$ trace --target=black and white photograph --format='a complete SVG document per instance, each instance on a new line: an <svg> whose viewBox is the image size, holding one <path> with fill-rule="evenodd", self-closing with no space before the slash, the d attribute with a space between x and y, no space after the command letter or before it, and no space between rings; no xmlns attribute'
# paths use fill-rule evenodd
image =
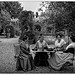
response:
<svg viewBox="0 0 75 75"><path fill-rule="evenodd" d="M69 73L74 74L75 72L75 1L52 1L38 0L36 1L32 0L24 1L18 0L19 1L14 0L16 1L0 1L0 73L6 73L27 74L54 74L58 73L63 74Z"/></svg>

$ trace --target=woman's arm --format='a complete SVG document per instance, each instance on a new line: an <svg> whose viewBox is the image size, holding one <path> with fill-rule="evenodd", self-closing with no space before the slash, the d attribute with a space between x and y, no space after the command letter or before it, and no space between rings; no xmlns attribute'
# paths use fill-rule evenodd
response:
<svg viewBox="0 0 75 75"><path fill-rule="evenodd" d="M71 44L69 44L66 48L66 50L74 46Z"/></svg>
<svg viewBox="0 0 75 75"><path fill-rule="evenodd" d="M35 45L34 49L33 50L35 51L39 48L38 41Z"/></svg>
<svg viewBox="0 0 75 75"><path fill-rule="evenodd" d="M25 48L21 46L20 47L22 52L29 54L29 51Z"/></svg>
<svg viewBox="0 0 75 75"><path fill-rule="evenodd" d="M23 41L20 45L21 51L25 53L29 53L28 47L27 49L26 46L24 42Z"/></svg>
<svg viewBox="0 0 75 75"><path fill-rule="evenodd" d="M48 47L48 45L45 41L44 49L48 49L46 50L50 49Z"/></svg>

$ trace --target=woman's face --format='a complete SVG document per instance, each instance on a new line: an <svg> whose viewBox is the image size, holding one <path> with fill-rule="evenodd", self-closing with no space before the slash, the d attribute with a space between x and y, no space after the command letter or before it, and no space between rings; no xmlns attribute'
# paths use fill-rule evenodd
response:
<svg viewBox="0 0 75 75"><path fill-rule="evenodd" d="M61 38L59 34L57 37L58 40L61 40Z"/></svg>

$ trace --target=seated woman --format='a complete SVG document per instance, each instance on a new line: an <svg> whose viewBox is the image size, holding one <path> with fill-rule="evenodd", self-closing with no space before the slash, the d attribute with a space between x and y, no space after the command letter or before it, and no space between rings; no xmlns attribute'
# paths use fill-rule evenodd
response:
<svg viewBox="0 0 75 75"><path fill-rule="evenodd" d="M42 34L40 34L40 37L35 46L34 50L35 50L39 51L37 52L36 53L34 60L36 66L41 65L47 65L43 63L41 62L47 60L48 56L46 52L43 52L45 48L46 50L48 48L47 45L46 40L45 42L44 38ZM40 63L41 63L41 64L40 65Z"/></svg>
<svg viewBox="0 0 75 75"><path fill-rule="evenodd" d="M21 70L26 71L31 70L35 68L33 59L31 54L30 53L29 45L28 44L27 37L24 37L22 42L20 43L20 47L21 49L20 54L17 60L17 65L16 63L17 70Z"/></svg>
<svg viewBox="0 0 75 75"><path fill-rule="evenodd" d="M65 39L62 39L62 35L60 34L59 34L56 36L57 40L55 42L55 47L59 52L61 50L62 51L64 47L63 46L67 43L63 40Z"/></svg>
<svg viewBox="0 0 75 75"><path fill-rule="evenodd" d="M62 51L64 50L63 45L67 43L61 38L61 35L59 35L58 34L57 39L55 42L55 47L56 45L55 51L56 49L55 53L53 53L51 57L48 59L49 63L49 64L52 68L56 70L60 70L62 67L66 62L71 62L69 61L73 58L73 54L71 53L66 53Z"/></svg>
<svg viewBox="0 0 75 75"><path fill-rule="evenodd" d="M75 44L75 36L73 35L70 37L72 41L71 42L66 48L66 51L63 52L70 53L74 54Z"/></svg>
<svg viewBox="0 0 75 75"><path fill-rule="evenodd" d="M36 49L39 51L45 51L43 50L48 48L48 46L45 40L44 41L44 37L41 33L39 39L36 43L35 48Z"/></svg>

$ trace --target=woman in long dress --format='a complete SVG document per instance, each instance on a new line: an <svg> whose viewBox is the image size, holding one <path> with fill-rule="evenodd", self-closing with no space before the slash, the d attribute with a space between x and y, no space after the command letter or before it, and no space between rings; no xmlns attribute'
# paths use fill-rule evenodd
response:
<svg viewBox="0 0 75 75"><path fill-rule="evenodd" d="M58 34L57 39L55 42L55 47L56 45L55 52L56 53L52 53L52 56L48 59L49 63L49 64L52 68L56 70L60 70L65 63L67 62L71 62L72 57L73 59L73 54L71 53L65 53L64 50L63 45L67 44L66 43L61 37L61 35L59 35Z"/></svg>
<svg viewBox="0 0 75 75"><path fill-rule="evenodd" d="M24 39L23 37L23 41L20 43L20 47L21 49L19 57L18 57L16 66L18 70L20 69L24 71L26 71L33 70L35 67L33 59L31 54L30 53L30 49L28 43L27 39L26 41L27 37L25 37Z"/></svg>

